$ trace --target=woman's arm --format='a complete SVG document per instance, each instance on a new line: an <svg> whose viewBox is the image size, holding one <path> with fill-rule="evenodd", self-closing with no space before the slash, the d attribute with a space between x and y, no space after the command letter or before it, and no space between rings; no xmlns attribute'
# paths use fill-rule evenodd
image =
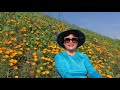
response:
<svg viewBox="0 0 120 90"><path fill-rule="evenodd" d="M88 74L90 77L91 78L102 78L102 76L95 70L90 61L87 55L85 54L84 53L85 63L84 61L85 65L85 66L87 70Z"/></svg>
<svg viewBox="0 0 120 90"><path fill-rule="evenodd" d="M67 67L65 59L61 56L57 54L55 57L55 66L57 71L60 75L62 78L72 78L72 77L69 72Z"/></svg>

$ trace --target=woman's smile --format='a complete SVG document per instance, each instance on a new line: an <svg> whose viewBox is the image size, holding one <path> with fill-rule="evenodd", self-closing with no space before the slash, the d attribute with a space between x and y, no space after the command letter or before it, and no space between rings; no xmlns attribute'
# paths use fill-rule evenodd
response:
<svg viewBox="0 0 120 90"><path fill-rule="evenodd" d="M74 47L74 45L67 45L70 47Z"/></svg>

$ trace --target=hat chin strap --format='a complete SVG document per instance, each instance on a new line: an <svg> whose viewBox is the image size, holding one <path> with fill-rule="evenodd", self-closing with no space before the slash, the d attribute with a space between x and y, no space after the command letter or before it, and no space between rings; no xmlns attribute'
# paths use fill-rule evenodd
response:
<svg viewBox="0 0 120 90"><path fill-rule="evenodd" d="M66 50L66 53L70 56L74 55L75 54L75 50L71 51L70 50Z"/></svg>

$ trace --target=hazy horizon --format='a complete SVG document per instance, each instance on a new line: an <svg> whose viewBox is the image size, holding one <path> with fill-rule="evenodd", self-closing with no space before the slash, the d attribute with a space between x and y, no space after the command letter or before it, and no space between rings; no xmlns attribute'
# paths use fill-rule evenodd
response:
<svg viewBox="0 0 120 90"><path fill-rule="evenodd" d="M120 39L120 12L42 12L44 13L60 20L63 20L71 24L74 24L82 28L90 30L95 32L99 34L101 34L108 37L115 39Z"/></svg>

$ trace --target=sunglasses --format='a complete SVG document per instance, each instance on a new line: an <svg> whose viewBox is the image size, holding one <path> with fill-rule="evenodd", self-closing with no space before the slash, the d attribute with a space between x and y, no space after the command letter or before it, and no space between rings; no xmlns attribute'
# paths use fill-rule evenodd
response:
<svg viewBox="0 0 120 90"><path fill-rule="evenodd" d="M64 41L65 43L69 43L70 41L70 39L73 43L77 43L78 41L78 37L71 38L73 39L67 38L65 36Z"/></svg>

